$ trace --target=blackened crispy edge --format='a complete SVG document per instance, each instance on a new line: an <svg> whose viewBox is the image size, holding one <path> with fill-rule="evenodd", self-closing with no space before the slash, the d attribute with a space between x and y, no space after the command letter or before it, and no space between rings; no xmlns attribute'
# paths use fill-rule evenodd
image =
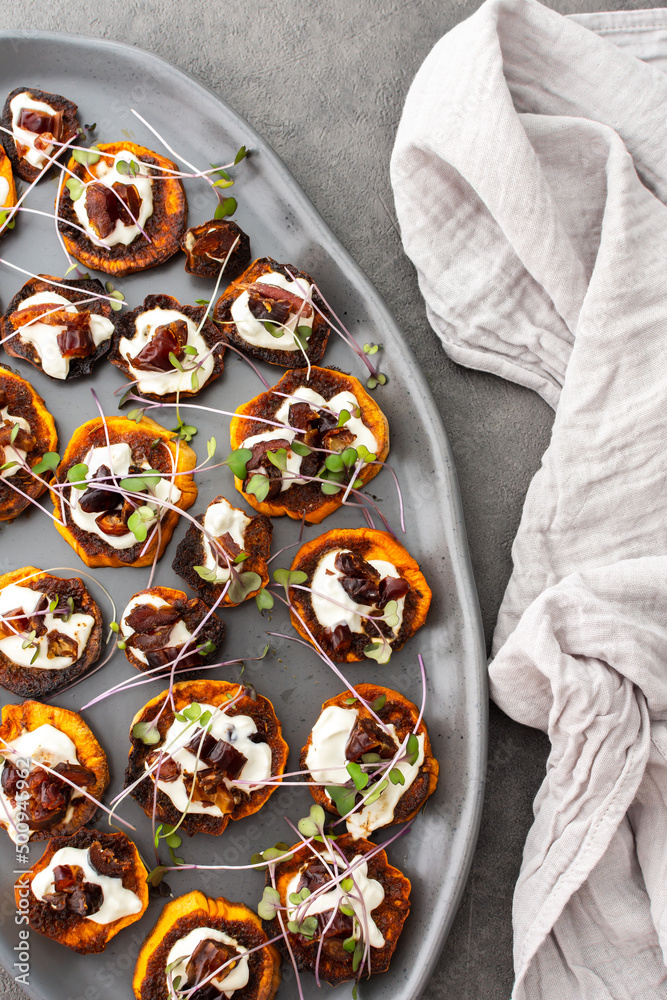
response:
<svg viewBox="0 0 667 1000"><path fill-rule="evenodd" d="M10 104L14 97L22 93L27 93L34 99L48 104L57 111L63 111L63 119L64 131L60 142L67 142L77 134L79 126L77 116L78 106L62 96L29 87L17 87L9 94L4 104L1 121L4 128L12 130L12 116ZM5 151L11 162L14 172L22 179L30 183L36 179L42 168L34 167L18 155L16 144L12 135L2 131L2 141Z"/></svg>
<svg viewBox="0 0 667 1000"><path fill-rule="evenodd" d="M225 625L214 613L208 619L203 627L197 634L195 642L195 647L212 641L216 648L211 652L201 657L200 667L212 661L225 635ZM176 607L178 601L184 605L189 601L185 592L157 586L138 592L132 596L131 600L141 595L154 595L162 598ZM137 658L131 646L126 646L125 654L130 663L138 670L145 672L152 668ZM209 612L209 607L198 598L193 598L197 603L197 625L204 619ZM192 667L192 673L196 673L197 667Z"/></svg>
<svg viewBox="0 0 667 1000"><path fill-rule="evenodd" d="M7 409L15 416L22 416L36 432L35 436L37 441L35 448L26 455L27 464L36 464L43 453L43 437L45 429L46 413L53 420L44 402L27 380L6 365L0 363L0 390L4 390L10 398ZM0 477L0 519L11 521L30 506L30 501L21 496L5 484L5 480ZM40 476L41 483L35 477L19 469L12 478L16 480L22 491L34 499L42 495L46 490L52 474L47 471ZM37 403L44 407L44 413L37 409Z"/></svg>

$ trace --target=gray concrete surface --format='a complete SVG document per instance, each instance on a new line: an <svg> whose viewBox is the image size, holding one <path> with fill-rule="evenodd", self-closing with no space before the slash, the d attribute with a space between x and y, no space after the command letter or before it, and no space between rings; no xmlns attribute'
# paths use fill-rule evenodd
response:
<svg viewBox="0 0 667 1000"><path fill-rule="evenodd" d="M103 6L75 0L53 6L45 0L26 0L20 5L0 0L1 26L6 29L38 28L105 37L150 49L198 77L240 112L275 148L320 212L378 288L413 346L439 404L456 457L473 562L486 633L489 640L511 565L510 551L526 490L548 441L552 418L550 410L535 394L487 375L463 369L448 361L426 320L414 273L401 248L388 175L389 157L406 90L423 59L438 38L480 5L460 0L239 0L208 2L109 0ZM517 725L492 706L487 794L479 842L462 905L424 1000L503 1000L510 995L512 980L511 902L524 839L532 818L531 803L543 775L548 746L544 735ZM595 0L556 0L549 5L564 13L600 9ZM0 996L17 1000L24 996L0 969ZM614 2L610 8L660 6L656 3Z"/></svg>

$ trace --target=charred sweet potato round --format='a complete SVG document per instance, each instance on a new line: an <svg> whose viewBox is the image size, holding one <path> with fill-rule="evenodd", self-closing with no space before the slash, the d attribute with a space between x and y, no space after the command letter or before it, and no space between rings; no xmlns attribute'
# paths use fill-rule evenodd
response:
<svg viewBox="0 0 667 1000"><path fill-rule="evenodd" d="M359 760L362 753L376 753L384 760L392 760L398 749L381 729L371 713L361 701L355 698L357 693L369 705L378 704L378 699L385 698L384 705L373 710L385 725L394 727L399 746L413 731L419 717L418 708L397 691L372 684L363 683L355 686L355 691L347 690L322 703L322 712L331 706L355 713L358 720L355 724L346 748L345 761ZM406 822L414 817L437 786L439 766L434 756L426 727L422 720L416 731L417 736L423 736L423 761L413 782L401 795L394 809L392 819L382 826ZM322 785L310 784L310 791L316 801L331 813L341 815ZM312 745L312 731L301 753L300 766L303 771L308 771L306 758ZM343 784L349 777L343 770L339 784Z"/></svg>
<svg viewBox="0 0 667 1000"><path fill-rule="evenodd" d="M80 954L102 953L110 940L125 927L141 919L148 905L147 871L133 842L122 833L106 833L91 829L81 829L72 836L58 836L50 840L43 856L29 871L21 875L15 885L15 896L18 910L27 913L30 926L36 931ZM137 896L137 911L118 918L107 923L98 923L85 915L86 904L81 902L82 892L74 890L48 893L54 897L51 901L38 898L32 890L34 878L49 866L56 852L67 848L87 851L91 867L102 876L121 880L122 888ZM86 894L89 912L100 905L99 892L92 907L89 889ZM65 881L75 873L59 872L57 865L55 870Z"/></svg>
<svg viewBox="0 0 667 1000"><path fill-rule="evenodd" d="M331 369L313 367L308 378L308 369L296 369L285 374L274 387L237 408L237 416L230 421L231 449L245 448L247 439L282 430L258 419L277 421L277 412L288 403L285 398L304 388L314 391L327 403L341 393L350 393L357 399L361 421L376 443L376 460L383 463L389 453L389 428L384 414L356 378ZM253 455L247 464L246 480L235 479L235 486L255 509L272 516L284 515L313 524L319 523L342 504L346 483L334 494L324 494L321 481L296 483L283 491L281 470L266 459L267 443L258 442L252 446ZM289 405L288 420L292 429L285 429L286 437L274 437L268 443L268 450L286 449L290 458L292 440L321 451L315 450L301 458L300 474L314 478L322 468L328 452L340 453L355 444L357 437L346 423L338 428L339 414L296 399ZM258 471L269 478L270 489L261 502L255 494L248 493L246 487ZM382 466L370 461L359 469L358 477L364 485L377 475Z"/></svg>
<svg viewBox="0 0 667 1000"><path fill-rule="evenodd" d="M269 556L273 527L269 518L260 514L248 518L249 522L242 533L243 545L239 546L228 531L221 536L212 535L232 563L244 551L248 557L235 567L239 574L256 573L259 579L257 586L245 594L244 601L253 598L261 588L269 583L269 574L267 562ZM194 567L205 567L206 553L203 531L191 524L185 536L178 546L172 568L210 606L218 601L228 581L216 582L202 578ZM223 504L238 516L247 516L244 511L232 507L223 495L219 495L207 507L207 513L218 504ZM241 602L234 599L237 595L231 584L221 602L221 606L236 606ZM219 559L219 566L223 571L228 565L222 552ZM198 525L204 526L206 513L196 517Z"/></svg>
<svg viewBox="0 0 667 1000"><path fill-rule="evenodd" d="M222 375L224 368L225 339L211 319L204 320L205 308L201 306L181 305L176 298L166 295L148 295L141 306L121 317L116 327L109 359L130 380L137 383L137 389L144 398L160 401L175 401L179 398L193 396ZM161 320L158 313L149 325L151 333L148 338L144 338L139 327L143 313L163 310L165 319ZM128 357L129 346L122 341L145 343L135 358ZM181 366L181 371L171 361L172 354ZM197 354L190 353L193 348L197 350Z"/></svg>
<svg viewBox="0 0 667 1000"><path fill-rule="evenodd" d="M2 115L2 126L12 132L13 124L12 101L20 95L24 94L33 101L47 105L55 113L49 114L47 110L26 108L19 113L17 124L32 136L31 143L35 144L34 148L46 158L41 165L32 165L26 157L30 147L6 132L2 131L2 143L16 173L21 179L30 183L38 177L48 158L60 156L59 147L54 147L48 152L53 139L59 143L66 143L78 134L77 105L61 96L30 87L16 87L8 96L5 102ZM19 100L18 107L23 104Z"/></svg>
<svg viewBox="0 0 667 1000"><path fill-rule="evenodd" d="M17 630L28 636L34 629L37 637L35 642L47 644L48 657L72 655L73 645L71 639L58 631L58 619L80 614L92 617L94 621L89 637L79 656L71 665L58 669L26 666L16 663L0 649L0 684L9 691L24 697L44 697L82 677L99 658L102 640L103 624L101 612L80 578L61 579L33 567L25 567L0 576L0 593L12 583L46 595L45 605L59 599L52 615L37 614L19 621L5 622L0 617L0 638L5 638ZM48 629L40 636L48 623Z"/></svg>
<svg viewBox="0 0 667 1000"><path fill-rule="evenodd" d="M75 431L58 466L50 492L58 519L57 529L88 566L146 566L161 556L170 539L182 510L188 509L196 499L197 487L190 472L196 465L196 455L190 447L165 428L145 416L138 422L121 417L96 418L84 424ZM173 485L182 493L174 503L179 511L166 508L160 523L160 532L155 531L156 519L146 522L149 532L153 532L152 539L144 552L147 540L137 541L126 548L116 548L92 531L83 528L74 522L71 509L67 502L75 489L68 484L68 472L75 466L84 463L93 449L107 446L107 433L110 445L128 444L131 450L132 466L141 471L153 470L162 476L155 489L165 482L164 490L169 490L174 470ZM94 478L89 478L90 488L85 492L93 494L87 503L102 521L101 526L109 537L128 536L127 521L134 509L133 504L146 505L153 499L148 486L135 500L121 497L122 507L118 506L120 494L96 485ZM61 490L54 489L54 484L65 484L62 493L65 499L61 500Z"/></svg>
<svg viewBox="0 0 667 1000"><path fill-rule="evenodd" d="M31 468L39 463L44 453L57 450L58 440L54 419L47 409L44 401L27 381L7 367L0 363L0 466L9 461L15 461L15 453L19 450L25 453L25 461ZM35 499L43 494L47 488L47 479L51 477L51 472L31 475L26 471L17 466L0 473L0 520L11 521L31 505L29 500L11 487L15 484L21 492ZM29 423L30 430L20 429L12 444L11 439L17 416Z"/></svg>
<svg viewBox="0 0 667 1000"><path fill-rule="evenodd" d="M197 890L167 902L156 924L141 947L134 974L133 987L136 1000L169 1000L166 969L168 956L176 943L194 930L204 927L224 933L248 951L257 948L247 959L249 976L248 983L237 994L247 1000L273 1000L280 982L280 955L275 946L270 944L258 916L244 904L231 902L222 897L213 900ZM218 968L220 959L213 956L214 963L205 975ZM196 982L186 984L182 981L178 988L191 988ZM234 956L222 956L223 962Z"/></svg>
<svg viewBox="0 0 667 1000"><path fill-rule="evenodd" d="M109 773L105 753L82 717L73 711L34 701L3 706L0 727L0 752L7 755L2 766L2 789L7 796L15 795L8 770L13 755L7 753L7 744L12 745L19 737L44 725L49 725L65 734L75 745L78 765L92 774L90 782L85 784L85 791L99 802L109 782ZM26 812L31 839L43 840L53 836L69 836L91 820L97 809L97 804L85 796L72 798L69 785L56 779L39 767L39 762L33 758L30 775L34 777L28 790L30 797ZM55 797L59 786L65 797L70 796L64 804L66 814L53 803L53 817L50 822L40 791L43 781L52 786L56 781L56 788L51 789ZM8 823L3 810L0 816L0 826L7 829Z"/></svg>
<svg viewBox="0 0 667 1000"><path fill-rule="evenodd" d="M386 853L365 839L354 840L348 835L341 835L336 840L336 849L342 852L350 863L359 856L368 856L367 879L379 882L384 892L384 898L369 914L384 939L383 947L370 947L370 968L372 973L379 973L387 970L410 909L411 883L400 871L389 864ZM320 978L334 986L355 978L353 967L354 955L343 948L343 941L352 935L352 917L343 915L339 910L336 920L325 936L318 965ZM282 906L288 905L288 892L291 881L301 872L303 885L310 883L311 891L330 880L323 864L314 857L314 852L328 854L326 846L315 842L299 848L291 857L277 863L275 870L276 884ZM318 927L312 939L298 933L287 932L289 944L299 969L314 972L322 933L326 925L318 921ZM280 933L278 919L263 923L267 932L271 937ZM322 914L322 921L328 921L331 911ZM281 950L288 954L287 947L280 941ZM306 906L302 912L302 919L309 913ZM266 878L267 885L272 884L268 872ZM313 874L304 878L303 873L308 871ZM364 972L369 972L366 964Z"/></svg>
<svg viewBox="0 0 667 1000"><path fill-rule="evenodd" d="M4 149L0 148L0 236L5 234L11 230L3 225L7 217L3 214L3 210L12 208L16 203L17 197L15 184L10 160L5 153Z"/></svg>
<svg viewBox="0 0 667 1000"><path fill-rule="evenodd" d="M250 716L258 729L253 743L266 743L270 750L272 778L283 774L289 749L282 737L281 726L269 699L245 690L242 685L223 681L200 680L179 683L172 686L176 713L192 705L220 707L223 713L231 719L235 716ZM217 835L223 832L230 820L237 820L258 812L279 784L266 784L247 793L234 786L228 796L217 775L204 775L206 787L197 780L195 794L201 796L197 801L210 801L215 796L221 815L189 811L180 827L188 834L203 832ZM130 731L131 747L126 775L126 788L142 776L148 758L153 755L149 765L156 760L160 750L165 747L167 734L176 717L170 702L165 705L169 693L165 691L146 705L134 717ZM181 820L181 814L168 794L158 789L156 817L162 822L175 824ZM131 793L148 815L152 815L154 796L154 779L148 775ZM160 714L156 725L160 735L159 741L147 745L136 735L138 723L151 723ZM160 766L160 781L170 782L180 780L180 767L174 772L172 759L165 748ZM193 736L198 735L197 744L201 743L200 760L208 763L209 746L201 740L202 728L193 726ZM220 740L215 756L219 756L224 741ZM239 776L241 770L234 770L232 779ZM212 765L206 770L216 771Z"/></svg>
<svg viewBox="0 0 667 1000"><path fill-rule="evenodd" d="M184 592L170 588L158 586L141 591L134 595L120 618L120 632L125 644L125 653L131 664L139 670L146 671L160 667L169 668L174 659L186 648L176 667L176 671L194 670L212 661L224 635L225 628L223 622L214 614L209 616L209 607L199 598L188 599ZM179 633L179 625L192 634L207 617L206 622L196 635L194 642Z"/></svg>
<svg viewBox="0 0 667 1000"><path fill-rule="evenodd" d="M324 355L330 331L326 305L313 287L312 304L304 302L302 291L314 281L307 273L289 265L283 265L268 257L255 260L236 280L232 282L216 304L213 317L231 343L246 353L281 367L291 368L307 359L312 364L318 364ZM276 336L269 334L270 346L255 345L240 333L232 313L232 308L236 300L247 291L250 297L250 309L253 316L262 324L268 323ZM290 318L300 314L297 326L303 326L302 319L313 325L303 352L299 347L288 350L281 348L281 339L289 337L291 343L295 342L292 334L283 329L283 338L278 335L283 327L289 324ZM284 290L262 282L262 278L272 273L282 275L294 284L293 288Z"/></svg>
<svg viewBox="0 0 667 1000"><path fill-rule="evenodd" d="M65 221L57 223L68 252L85 265L119 277L161 264L178 251L187 216L187 201L181 179L169 176L169 171L176 171L177 167L173 162L144 147L131 142L98 143L95 148L103 154L100 160L87 166L70 159L67 169L83 184L91 188L97 183L95 191L101 193L100 215L98 219L98 232L102 233L107 227L99 228L103 223L114 224L118 219L129 226L138 217L131 189L137 190L132 173L125 174L123 181L119 181L124 209L113 194L108 201L97 180L106 167L113 166L115 155L126 150L138 165L156 179L151 184L153 209L143 228L145 235L140 232L127 246L120 243L113 246L100 245L75 227L80 225L69 188L63 186L57 207L59 216ZM79 197L88 198L87 187Z"/></svg>
<svg viewBox="0 0 667 1000"><path fill-rule="evenodd" d="M116 317L107 298L94 298L106 294L103 285L96 279L64 279L44 274L34 278L30 278L12 299L0 322L0 338L8 338L3 345L6 354L26 361L56 380L71 379L90 374L95 364L109 349ZM55 375L45 369L42 358L36 346L21 336L21 328L27 330L36 325L49 327L57 335L57 345L62 357L67 360L66 373ZM105 320L104 338L96 345L90 329L91 321L97 325L100 319ZM54 296L53 301L24 307L23 303L32 297L46 292ZM77 313L67 313L68 303L77 306Z"/></svg>
<svg viewBox="0 0 667 1000"><path fill-rule="evenodd" d="M189 228L181 239L181 248L186 255L185 269L187 273L208 278L216 279L224 262L224 276L228 281L237 277L247 265L250 259L250 239L235 222L229 219L213 219L198 226Z"/></svg>
<svg viewBox="0 0 667 1000"><path fill-rule="evenodd" d="M314 589L313 580L321 560L332 551L351 552L353 557L347 559L342 579L346 581L345 594L358 606L360 615L384 616L383 607L390 601L404 599L402 620L396 633L388 624L378 621L377 628L365 617L361 618L362 632L352 632L346 622L345 609L340 607L341 629L322 626L313 609L313 596L309 590L291 589L290 594L293 607L291 614L292 624L303 637L318 644L336 662L355 662L365 659L364 648L371 643L381 643L378 629L394 651L400 649L425 621L431 599L431 591L417 563L400 543L389 533L367 528L355 529L334 529L307 543L298 550L290 569L305 572L307 579L302 586ZM383 584L378 571L367 563L374 560L390 563L408 587L405 593L405 584Z"/></svg>

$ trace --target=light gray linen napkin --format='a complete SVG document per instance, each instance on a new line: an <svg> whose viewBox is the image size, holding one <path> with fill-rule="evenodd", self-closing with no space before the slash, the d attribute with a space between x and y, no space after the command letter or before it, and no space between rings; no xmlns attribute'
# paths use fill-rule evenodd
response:
<svg viewBox="0 0 667 1000"><path fill-rule="evenodd" d="M444 37L430 53L409 91L392 158L392 180L405 249L415 264L431 323L453 359L535 388L556 410L552 440L529 490L513 551L514 570L498 618L490 672L492 697L513 719L548 732L552 745L545 780L538 794L514 900L516 1000L664 1000L667 993L667 381L667 73L667 9L562 18L533 0L487 0L475 14Z"/></svg>

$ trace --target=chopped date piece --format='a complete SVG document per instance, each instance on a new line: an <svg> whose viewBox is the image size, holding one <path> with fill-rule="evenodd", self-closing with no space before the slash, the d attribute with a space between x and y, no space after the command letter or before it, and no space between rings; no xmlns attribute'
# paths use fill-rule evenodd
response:
<svg viewBox="0 0 667 1000"><path fill-rule="evenodd" d="M89 327L85 328L81 328L78 324L75 326L68 323L67 328L62 332L57 335L57 344L60 352L63 357L87 357L94 353L96 349ZM78 315L85 317L91 315L88 313L79 313Z"/></svg>
<svg viewBox="0 0 667 1000"><path fill-rule="evenodd" d="M149 767L156 765L161 756L159 768L159 781L172 782L178 779L181 773L181 765L171 757L160 751L152 751L145 760Z"/></svg>
<svg viewBox="0 0 667 1000"><path fill-rule="evenodd" d="M86 209L90 224L97 234L99 239L104 239L112 233L118 221L126 225L134 225L141 208L141 198L135 184L126 185L116 181L110 188L100 183L94 183L87 188L86 195Z"/></svg>
<svg viewBox="0 0 667 1000"><path fill-rule="evenodd" d="M241 553L242 549L234 540L229 532L222 535L215 538L216 545L224 551L229 556L233 559Z"/></svg>
<svg viewBox="0 0 667 1000"><path fill-rule="evenodd" d="M37 767L31 772L26 780L28 796L25 806L28 825L30 829L39 830L59 821L66 813L71 795L71 788L41 768Z"/></svg>
<svg viewBox="0 0 667 1000"><path fill-rule="evenodd" d="M229 743L223 740L217 740L208 732L202 737L198 732L187 745L186 749L196 755L199 750L199 757L217 771L219 775L228 777L231 781L236 779L247 762L247 758Z"/></svg>
<svg viewBox="0 0 667 1000"><path fill-rule="evenodd" d="M119 877L123 867L116 859L113 852L110 848L102 848L100 841L94 841L89 848L89 859L92 866L99 874L106 875L112 877Z"/></svg>
<svg viewBox="0 0 667 1000"><path fill-rule="evenodd" d="M373 719L358 717L352 729L345 748L345 760L350 761L357 761L363 754L371 752L376 753L384 760L393 758L398 748L396 743L389 733L385 732Z"/></svg>
<svg viewBox="0 0 667 1000"><path fill-rule="evenodd" d="M232 221L228 219L208 221L199 226L188 229L181 241L181 247L187 256L185 268L188 273L206 277L216 277L221 267L224 261L225 279L233 279L243 271L250 259L250 242L248 236Z"/></svg>
<svg viewBox="0 0 667 1000"><path fill-rule="evenodd" d="M33 450L37 444L36 440L30 432L20 427L13 441L11 439L15 424L12 420L5 420L0 425L0 446L6 447L10 446L21 449L27 453Z"/></svg>
<svg viewBox="0 0 667 1000"><path fill-rule="evenodd" d="M97 912L101 909L104 897L102 887L96 883L84 882L77 886L69 896L67 904L67 909L71 912L79 916L88 916Z"/></svg>
<svg viewBox="0 0 667 1000"><path fill-rule="evenodd" d="M322 435L322 446L326 449L335 453L341 453L347 448L353 445L355 437L349 428L344 426L333 428Z"/></svg>
<svg viewBox="0 0 667 1000"><path fill-rule="evenodd" d="M104 484L99 489L90 485L79 499L79 506L85 513L99 513L115 509L121 505L123 499L121 494L110 488L105 487L118 487L118 479L111 474L111 470L106 466L101 466L90 479L91 482L97 480L104 480Z"/></svg>
<svg viewBox="0 0 667 1000"><path fill-rule="evenodd" d="M83 869L78 866L60 865L55 867L53 871L54 883L54 893L45 894L44 899L58 912L69 912L81 917L92 915L101 909L104 897L102 889L99 884L84 881Z"/></svg>
<svg viewBox="0 0 667 1000"><path fill-rule="evenodd" d="M331 648L335 652L346 652L350 649L353 639L353 635L347 623L339 623L334 629L326 628L324 631L324 636Z"/></svg>
<svg viewBox="0 0 667 1000"><path fill-rule="evenodd" d="M138 604L125 619L125 624L138 633L147 633L167 625L172 626L180 617L180 611L171 605L165 605L158 607L148 604Z"/></svg>
<svg viewBox="0 0 667 1000"><path fill-rule="evenodd" d="M57 892L65 892L74 888L78 881L82 881L83 872L80 866L74 865L59 865L54 867L53 874L54 887Z"/></svg>
<svg viewBox="0 0 667 1000"><path fill-rule="evenodd" d="M61 304L53 302L32 305L12 312L9 317L11 325L15 330L27 325L32 325L37 322L52 326L67 326L68 322L75 320L75 313L70 311Z"/></svg>
<svg viewBox="0 0 667 1000"><path fill-rule="evenodd" d="M257 281L248 287L249 299L251 300L256 295L273 303L286 303L289 307L288 311L293 311L300 314L301 317L308 318L313 314L312 306L305 301L303 297L281 287Z"/></svg>
<svg viewBox="0 0 667 1000"><path fill-rule="evenodd" d="M380 575L377 570L357 553L346 550L338 553L335 560L335 567L347 577L354 578L368 579L379 583Z"/></svg>
<svg viewBox="0 0 667 1000"><path fill-rule="evenodd" d="M145 653L157 651L167 646L172 626L168 625L149 633L142 633L136 632L128 637L125 641L127 646Z"/></svg>
<svg viewBox="0 0 667 1000"><path fill-rule="evenodd" d="M221 942L210 939L204 939L198 943L189 960L186 967L186 973L187 981L185 989L191 989L228 962L231 962L220 974L220 978L224 979L237 963L238 955L236 949ZM208 986L213 985L212 982L205 985L192 996L191 1000L201 1000ZM220 991L214 988L215 992L213 996L220 997Z"/></svg>
<svg viewBox="0 0 667 1000"><path fill-rule="evenodd" d="M331 910L316 914L318 921L318 930L320 935L324 934L325 939L337 937L349 937L352 933L353 924L352 918L338 910L332 921L331 926L324 932L332 916ZM313 860L302 873L297 888L297 893L306 886L312 893L332 880L324 863L319 860Z"/></svg>
<svg viewBox="0 0 667 1000"><path fill-rule="evenodd" d="M20 772L12 762L6 759L4 763L0 777L0 784L5 795L10 796L15 796L18 791L18 782L21 778Z"/></svg>
<svg viewBox="0 0 667 1000"><path fill-rule="evenodd" d="M149 342L145 346L131 361L133 367L146 371L159 372L167 372L173 370L173 365L169 355L173 354L179 361L184 357L184 349L188 339L188 326L184 320L175 320L174 322L160 326L155 331Z"/></svg>
<svg viewBox="0 0 667 1000"><path fill-rule="evenodd" d="M79 764L71 762L65 761L57 764L53 769L59 775L82 788L95 783L95 774L90 770Z"/></svg>
<svg viewBox="0 0 667 1000"><path fill-rule="evenodd" d="M52 138L59 139L62 133L62 120L63 116L61 111L51 114L37 109L27 108L21 108L17 122L18 128L28 131L34 134L39 134L50 133Z"/></svg>
<svg viewBox="0 0 667 1000"><path fill-rule="evenodd" d="M30 620L25 614L23 608L17 608L6 612L2 616L3 621L0 624L0 633L3 637L7 635L19 633L28 633L30 630Z"/></svg>
<svg viewBox="0 0 667 1000"><path fill-rule="evenodd" d="M67 657L75 661L79 656L77 640L73 637L56 631L52 631L48 633L47 642L47 658Z"/></svg>
<svg viewBox="0 0 667 1000"><path fill-rule="evenodd" d="M118 537L128 534L129 532L123 513L112 512L100 514L95 520L95 522L103 533L111 536Z"/></svg>
<svg viewBox="0 0 667 1000"><path fill-rule="evenodd" d="M259 294L253 291L249 292L248 307L251 314L260 322L270 322L279 326L285 324L290 314L290 305L286 302L275 301Z"/></svg>
<svg viewBox="0 0 667 1000"><path fill-rule="evenodd" d="M357 577L350 577L344 576L340 579L340 583L347 595L358 604L370 606L376 605L379 599L379 589L375 582L371 580Z"/></svg>
<svg viewBox="0 0 667 1000"><path fill-rule="evenodd" d="M380 581L379 588L379 597L378 606L381 610L391 601L398 601L406 596L410 588L408 581L403 578L398 578L386 577Z"/></svg>

